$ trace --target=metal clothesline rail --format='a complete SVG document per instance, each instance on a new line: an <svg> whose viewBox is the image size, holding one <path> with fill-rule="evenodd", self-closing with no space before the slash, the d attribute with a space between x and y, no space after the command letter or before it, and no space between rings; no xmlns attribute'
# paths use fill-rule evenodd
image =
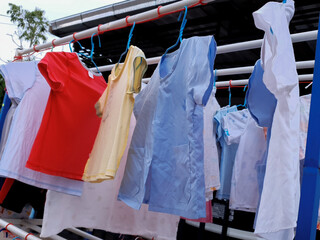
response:
<svg viewBox="0 0 320 240"><path fill-rule="evenodd" d="M217 81L215 86L218 88L222 87L235 86L244 86L248 84L248 79L241 79L237 80L221 81ZM313 79L313 74L300 74L302 75L298 75L299 81L302 82L312 81ZM148 83L149 82L151 78L144 78L143 81L144 83ZM231 82L231 86L230 84Z"/></svg>
<svg viewBox="0 0 320 240"><path fill-rule="evenodd" d="M216 82L216 86L217 88L221 87L236 86L243 86L247 85L249 80L247 79L242 79L240 80L236 80L224 81L220 81ZM312 81L313 79L313 74L301 74L303 75L298 75L299 81L301 82Z"/></svg>
<svg viewBox="0 0 320 240"><path fill-rule="evenodd" d="M145 23L146 22L155 20L167 15L177 12L183 11L186 5L189 9L198 5L203 5L216 0L183 0L164 6L159 6L158 8L134 15L104 24L99 25L80 32L74 33L70 35L57 39L55 39L50 42L34 46L30 48L22 50L17 50L15 56L17 58L22 56L28 54L36 52L43 50L49 49L56 46L64 45L68 43L72 40L76 40L75 41L91 37L92 33L101 34L105 32L127 27L132 25L135 21L135 24Z"/></svg>
<svg viewBox="0 0 320 240"><path fill-rule="evenodd" d="M262 45L262 39L258 40L255 40L236 43L219 46L217 48L217 54L223 54L228 53L253 49L260 48ZM314 31L300 32L302 33L291 34L292 42L295 43L307 41L316 40L317 36L318 30L312 30ZM251 70L241 67L241 71L246 71L244 72L239 72L240 68L236 69L236 67L233 71L237 73L235 73L229 74L231 73L226 73L227 70L221 71L223 70L218 70L217 72L217 76L237 74L246 73L250 73ZM154 57L146 59L148 65L151 65L156 64L160 61L161 57L162 56L157 56L159 57ZM100 72L111 71L115 64L109 64L111 65L107 65L98 67L98 68ZM314 60L311 64L311 61L306 62L306 60L304 63L300 63L298 64L302 64L300 68L304 68L303 67L303 64L308 65L313 64L314 66ZM97 72L97 68L90 68L91 71Z"/></svg>
<svg viewBox="0 0 320 240"><path fill-rule="evenodd" d="M23 230L22 229L15 226L11 223L7 222L2 219L0 219L0 226L4 228L13 234L17 236L21 237L26 240L41 240L41 239Z"/></svg>

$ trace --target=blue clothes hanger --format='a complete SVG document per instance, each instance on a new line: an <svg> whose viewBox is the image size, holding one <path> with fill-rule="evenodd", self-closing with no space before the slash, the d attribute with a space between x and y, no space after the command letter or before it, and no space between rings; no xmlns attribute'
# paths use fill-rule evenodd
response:
<svg viewBox="0 0 320 240"><path fill-rule="evenodd" d="M94 45L93 38L96 34L98 36L99 44L100 49L101 47L101 43L99 35L97 33L93 33L95 34L92 34L91 39L91 49L90 54L89 56L85 54L80 52L78 53L77 54L85 57L91 60L91 61L94 65L96 68L98 72L98 73L102 74L101 73L96 64L93 60ZM70 52L74 52L73 51L71 47L71 43L75 41L73 40L72 40L69 42L69 46ZM79 45L82 50L85 50L85 48L83 47L79 41L74 42L79 44Z"/></svg>
<svg viewBox="0 0 320 240"><path fill-rule="evenodd" d="M93 38L96 34L98 36L99 44L100 49L101 47L101 43L99 35L97 33L93 33L91 37L91 46L92 46L89 58L90 58L91 62L93 63L97 70L100 75L101 73L96 64L93 60L94 46Z"/></svg>
<svg viewBox="0 0 320 240"><path fill-rule="evenodd" d="M133 35L133 31L135 27L135 21L132 26L128 37L128 41L127 44L126 49L121 55L117 64L116 63L116 68L118 67L119 63L120 63L122 58L128 51L130 47L131 40Z"/></svg>
<svg viewBox="0 0 320 240"><path fill-rule="evenodd" d="M185 8L184 13L183 19L181 24L179 32L179 36L175 44L167 49L163 55L165 57L168 52L179 44L179 41L181 44L182 40L183 33L187 20L186 18L187 14L187 10L188 10L187 6L183 7ZM178 21L180 21L181 16L182 12L181 12L178 18Z"/></svg>
<svg viewBox="0 0 320 240"><path fill-rule="evenodd" d="M215 87L216 86L217 74L217 69L215 69L214 72L214 79L213 86Z"/></svg>
<svg viewBox="0 0 320 240"><path fill-rule="evenodd" d="M76 42L74 41L76 40L72 40L69 42L69 46L70 52L74 52L73 51L71 47L71 43L75 42L76 43L78 43L78 44L82 50L86 50L85 49L81 44L81 43L77 41ZM79 52L78 54L88 58L89 56L86 55L86 54Z"/></svg>
<svg viewBox="0 0 320 240"><path fill-rule="evenodd" d="M228 106L231 107L231 91L230 84L228 88L229 94L229 102Z"/></svg>
<svg viewBox="0 0 320 240"><path fill-rule="evenodd" d="M247 100L245 96L244 103L242 104L237 105L237 107L242 107L246 108L247 106L246 107L247 103L246 102ZM243 90L245 93L247 86L247 85L245 85Z"/></svg>

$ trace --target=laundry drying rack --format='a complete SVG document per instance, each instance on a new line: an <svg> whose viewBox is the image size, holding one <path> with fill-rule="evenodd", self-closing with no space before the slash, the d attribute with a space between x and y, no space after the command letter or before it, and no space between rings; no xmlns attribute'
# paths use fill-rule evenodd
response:
<svg viewBox="0 0 320 240"><path fill-rule="evenodd" d="M314 74L307 74L299 75L299 81L304 82L313 82L312 94L306 156L304 168L298 224L295 240L300 240L315 239L320 193L320 176L319 172L320 160L320 137L316 134L320 132L320 112L317 108L320 104L320 41L317 41L315 60L296 62L297 69L301 69L314 68ZM24 56L29 56L37 52L50 49L54 47L67 44L71 41L78 41L86 38L90 38L94 33L99 35L105 32L127 27L133 24L142 24L146 22L155 20L167 15L178 12L183 11L185 6L189 8L207 4L215 0L184 0L164 6L160 6L151 10L104 24L70 35L40 45L36 45L29 49L17 50L13 61L22 61ZM30 240L41 239L27 232L32 231L40 234L42 221L35 219L0 219L0 226L11 232L15 235ZM235 43L217 47L217 55L231 53L237 51L241 51L260 48L262 44L262 39L257 40ZM223 69L217 69L216 76L229 76L241 74L250 74L253 70L253 66L240 67ZM316 29L315 31L302 32L291 35L293 43L316 40L319 39L319 33ZM248 79L230 80L231 81L216 81L216 88L244 86L248 83ZM228 236L241 239L260 239L250 233L233 229L227 231ZM76 228L66 229L72 232L87 239L97 240L101 239ZM220 226L213 224L207 224L204 228L209 231L219 233L222 231ZM147 58L147 65L157 64L161 57ZM115 65L107 65L98 67L101 72L110 71ZM49 239L61 240L65 238L59 236L53 236ZM190 225L199 226L199 224L189 222ZM95 67L91 71L98 71ZM144 79L145 83L150 79Z"/></svg>

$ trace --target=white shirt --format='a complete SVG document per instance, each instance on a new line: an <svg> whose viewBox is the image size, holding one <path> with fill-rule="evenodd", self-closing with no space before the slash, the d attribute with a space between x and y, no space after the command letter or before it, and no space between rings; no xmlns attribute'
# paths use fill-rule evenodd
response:
<svg viewBox="0 0 320 240"><path fill-rule="evenodd" d="M255 233L267 239L278 240L292 240L294 236L294 228L297 224L298 211L300 194L299 171L299 125L300 117L298 76L296 70L295 59L288 25L294 13L294 1L288 0L286 4L273 2L269 2L253 14L256 27L265 31L261 55L262 59L262 65L264 70L263 81L270 92L273 93L277 100L277 105L275 111L272 125L270 142L266 166L266 170L256 224Z"/></svg>
<svg viewBox="0 0 320 240"><path fill-rule="evenodd" d="M299 159L301 160L305 159L306 146L308 129L309 118L310 108L311 98L311 94L309 94L300 97L300 146Z"/></svg>
<svg viewBox="0 0 320 240"><path fill-rule="evenodd" d="M148 206L143 204L140 210L133 209L122 202L117 200L118 193L124 172L125 167L133 130L135 126L135 119L132 114L126 150L124 153L114 180L110 181L106 181L99 183L85 183L82 196L78 197L60 193L53 191L48 191L46 200L41 237L48 237L57 234L66 228L75 227L80 227L100 229L111 232L134 235L138 235L150 238L155 237L155 239L172 240L176 239L176 235L179 218L178 216L148 211Z"/></svg>
<svg viewBox="0 0 320 240"><path fill-rule="evenodd" d="M207 104L204 108L203 112L204 124L204 131L203 135L204 143L204 165L205 187L206 201L213 200L213 189L218 190L220 186L219 162L219 158L216 140L216 136L215 132L216 126L213 126L216 124L214 120L214 116L220 108L220 106L215 97L215 88L214 88L207 103Z"/></svg>
<svg viewBox="0 0 320 240"><path fill-rule="evenodd" d="M41 123L43 114L45 110L50 89L48 84L37 68L37 62L18 62L14 63L9 63L0 67L0 69L4 77L9 97L13 101L19 103L14 113L8 136L0 162L0 175L6 177L13 178L22 182L41 188L58 191L79 196L82 192L83 182L45 174L26 168L25 165L29 157L33 144Z"/></svg>
<svg viewBox="0 0 320 240"><path fill-rule="evenodd" d="M259 198L258 177L256 168L259 161L261 161L266 150L266 140L264 134L263 128L258 126L255 121L251 116L248 110L245 109L241 111L229 113L222 119L222 128L229 133L224 135L225 140L228 145L235 143L239 144L235 159L231 183L230 204L230 209L246 211L251 212L255 212L258 204Z"/></svg>

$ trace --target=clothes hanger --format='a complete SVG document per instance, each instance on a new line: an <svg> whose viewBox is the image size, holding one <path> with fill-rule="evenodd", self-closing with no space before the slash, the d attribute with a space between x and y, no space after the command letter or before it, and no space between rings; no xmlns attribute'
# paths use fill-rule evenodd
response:
<svg viewBox="0 0 320 240"><path fill-rule="evenodd" d="M93 60L94 45L93 38L96 34L98 37L99 42L99 46L101 49L101 44L100 37L97 33L93 33L91 37L91 45L92 49L91 47L90 57L89 57L92 63L93 63L97 70L100 75L101 73L96 64Z"/></svg>
<svg viewBox="0 0 320 240"><path fill-rule="evenodd" d="M231 91L230 84L228 88L229 96L229 102L228 106L231 107Z"/></svg>
<svg viewBox="0 0 320 240"><path fill-rule="evenodd" d="M74 52L73 51L71 47L71 43L75 42L75 43L78 43L79 47L80 45L81 50L85 50L85 49L81 44L81 43L77 41L76 42L74 41L76 40L72 40L69 42L69 46L70 52ZM80 52L76 54L81 55L87 58L90 57L85 54Z"/></svg>
<svg viewBox="0 0 320 240"><path fill-rule="evenodd" d="M118 67L119 63L120 63L122 58L128 51L130 47L130 43L133 35L133 31L135 26L135 22L134 22L131 28L129 33L128 40L127 44L126 49L121 55L118 62L117 63L115 67L115 71ZM141 62L139 65L140 67Z"/></svg>
<svg viewBox="0 0 320 240"><path fill-rule="evenodd" d="M217 69L215 69L214 72L214 78L213 87L216 88L216 81L218 77L217 76Z"/></svg>
<svg viewBox="0 0 320 240"><path fill-rule="evenodd" d="M184 30L187 20L186 18L187 14L187 10L188 10L187 6L183 7L185 8L184 13L183 19L181 24L179 32L179 36L175 44L167 49L163 55L164 58L168 52L179 44L179 41L181 44L182 40L183 30ZM178 21L180 21L181 16L182 12L181 12L178 18Z"/></svg>
<svg viewBox="0 0 320 240"><path fill-rule="evenodd" d="M85 57L89 59L93 63L97 70L100 75L101 73L93 59L94 45L93 38L96 34L98 36L99 44L100 49L101 47L101 43L99 35L97 33L93 33L91 36L91 49L90 54L89 56L85 54L80 52L78 53L77 54ZM75 41L73 40L72 39L69 43L69 46L70 52L74 52L73 51L71 47L71 43ZM81 49L84 50L86 49L81 45L82 44L78 41L74 42L77 43L78 43Z"/></svg>
<svg viewBox="0 0 320 240"><path fill-rule="evenodd" d="M244 103L242 104L237 105L237 107L242 107L247 108L246 103L247 105L246 101L246 97L245 96ZM243 91L245 92L246 91L247 85L245 85Z"/></svg>

